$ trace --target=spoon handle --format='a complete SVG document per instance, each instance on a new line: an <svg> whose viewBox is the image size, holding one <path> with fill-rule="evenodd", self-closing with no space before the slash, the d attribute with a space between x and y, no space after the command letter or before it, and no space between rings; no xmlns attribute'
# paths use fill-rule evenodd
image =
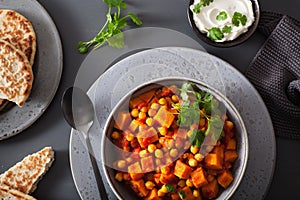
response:
<svg viewBox="0 0 300 200"><path fill-rule="evenodd" d="M86 143L90 159L92 164L93 170L97 184L98 189L100 194L101 200L108 200L107 194L105 189L102 177L99 170L97 162L94 156L95 155L92 148L89 138L90 137L86 137Z"/></svg>

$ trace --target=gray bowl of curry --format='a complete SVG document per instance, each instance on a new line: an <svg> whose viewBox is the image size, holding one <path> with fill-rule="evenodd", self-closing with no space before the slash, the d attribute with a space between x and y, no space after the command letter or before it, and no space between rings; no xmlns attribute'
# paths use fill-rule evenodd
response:
<svg viewBox="0 0 300 200"><path fill-rule="evenodd" d="M107 120L104 130L101 148L104 173L109 184L117 198L124 199L229 199L238 187L246 168L248 157L248 141L246 129L242 119L237 110L225 96L215 89L197 80L179 77L170 77L155 80L145 83L132 90L117 103Z"/></svg>

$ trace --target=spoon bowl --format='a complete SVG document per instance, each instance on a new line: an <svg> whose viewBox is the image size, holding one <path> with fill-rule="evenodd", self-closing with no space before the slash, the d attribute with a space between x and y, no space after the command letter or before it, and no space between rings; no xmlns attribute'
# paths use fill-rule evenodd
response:
<svg viewBox="0 0 300 200"><path fill-rule="evenodd" d="M95 155L90 141L89 134L89 130L93 123L94 119L94 107L92 102L85 92L81 89L77 87L70 87L64 92L61 103L61 106L64 117L71 127L79 131L83 134L93 169L97 185L101 199L107 200L108 199L102 178L99 169L97 162L94 156Z"/></svg>

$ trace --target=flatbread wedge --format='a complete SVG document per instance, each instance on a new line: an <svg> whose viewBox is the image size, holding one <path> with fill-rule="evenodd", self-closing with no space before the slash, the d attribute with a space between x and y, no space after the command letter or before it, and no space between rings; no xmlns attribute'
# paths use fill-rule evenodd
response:
<svg viewBox="0 0 300 200"><path fill-rule="evenodd" d="M31 194L37 187L38 182L42 179L43 175L45 174L52 164L54 160L54 152L51 147L46 147L41 150L37 152L27 156L21 161L16 164L9 169L7 171L0 175L0 183L9 186L9 187L22 192L26 194Z"/></svg>
<svg viewBox="0 0 300 200"><path fill-rule="evenodd" d="M2 184L0 184L0 200L35 200L37 199L33 197L20 191L13 189L6 185Z"/></svg>
<svg viewBox="0 0 300 200"><path fill-rule="evenodd" d="M31 66L33 65L36 51L36 37L35 32L32 25L30 21L22 15L16 11L12 10L4 9L0 9L0 39L4 40L10 43L23 52L24 52Z"/></svg>
<svg viewBox="0 0 300 200"><path fill-rule="evenodd" d="M3 40L0 40L0 99L6 99L15 103L20 107L22 107L29 96L31 91L33 80L33 74L31 66L29 63L27 58L24 53L16 48L11 44Z"/></svg>

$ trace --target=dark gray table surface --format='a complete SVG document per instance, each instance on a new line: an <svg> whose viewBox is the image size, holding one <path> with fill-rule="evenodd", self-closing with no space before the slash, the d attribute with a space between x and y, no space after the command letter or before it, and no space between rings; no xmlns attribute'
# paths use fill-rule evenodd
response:
<svg viewBox="0 0 300 200"><path fill-rule="evenodd" d="M70 128L63 118L60 108L60 102L63 91L68 87L72 85L75 79L77 71L86 55L80 55L76 49L76 45L79 40L88 40L95 35L105 20L106 7L101 0L39 0L40 4L47 10L55 23L60 34L63 47L64 65L62 77L58 90L51 104L46 111L33 125L23 132L13 137L0 142L0 173L4 171L28 154L36 151L46 146L52 146L56 153L56 161L44 178L38 185L38 189L33 194L37 199L50 200L71 200L80 199L75 187L71 174L69 158L69 140ZM208 46L204 44L196 38L188 22L186 11L188 3L186 0L130 0L128 1L130 11L137 12L144 22L144 26L164 27L176 30L188 35L195 39L204 46L207 51L227 61L243 73L258 50L265 40L263 36L257 33L241 46L225 49L221 49ZM300 161L299 157L300 147L300 141L290 140L282 138L276 137L277 148L276 165L273 180L266 199L299 199L300 193L299 187L300 173ZM279 12L293 16L300 19L300 1L292 0L278 1L280 0L264 0L259 2L262 10L270 10Z"/></svg>

